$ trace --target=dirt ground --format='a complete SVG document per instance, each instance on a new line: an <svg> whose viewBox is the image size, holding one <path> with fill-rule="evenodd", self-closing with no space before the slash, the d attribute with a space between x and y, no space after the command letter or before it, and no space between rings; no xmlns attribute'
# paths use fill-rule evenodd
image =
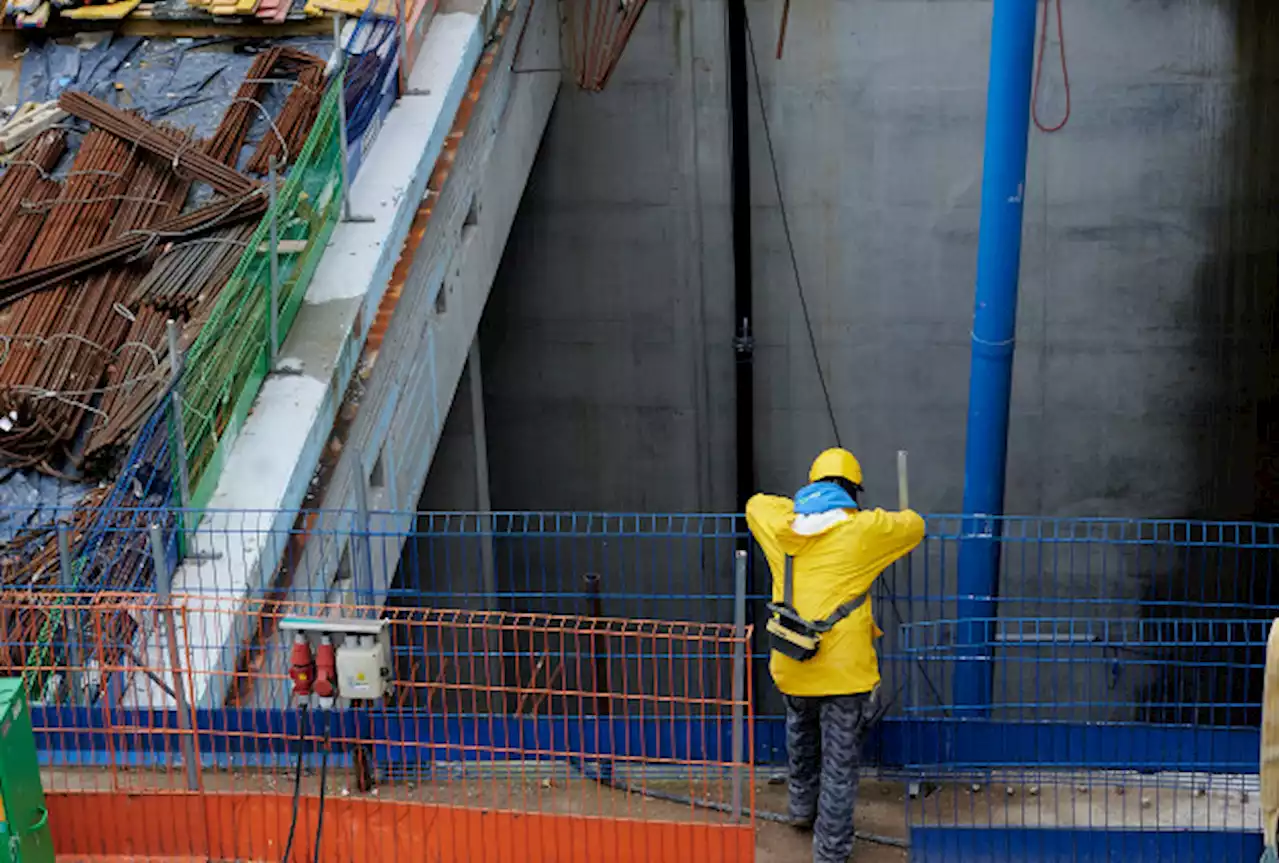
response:
<svg viewBox="0 0 1280 863"><path fill-rule="evenodd" d="M1038 777L1019 776L1020 781L993 781L977 788L959 782L935 788L907 809L904 784L867 778L860 784L856 821L859 832L906 842L908 820L941 825L1099 826L1138 828L1250 829L1259 823L1258 793L1241 778L1126 774L1078 775L1060 773ZM360 792L351 770L330 771L327 792L330 796L363 797L501 810L677 822L722 823L730 818L726 813L601 785L563 767L543 765L531 771L489 775L442 774L425 781L386 782L370 792ZM46 791L82 789L140 791L180 787L184 778L179 771L61 771L45 771ZM762 863L801 863L810 859L810 836L761 817L756 824L756 859ZM203 772L206 791L258 791L281 794L292 793L291 771L272 770ZM732 786L725 779L701 783L671 780L632 781L658 796L677 795L715 804L728 804ZM786 785L760 776L753 789L756 812L785 813ZM855 849L854 863L906 863L907 850L887 844L859 841ZM319 791L317 775L304 770L303 793L312 797Z"/></svg>
<svg viewBox="0 0 1280 863"><path fill-rule="evenodd" d="M1148 829L1257 830L1261 823L1256 777L1179 774L1097 773L1078 774L1055 772L1039 776L1019 775L1003 781L997 778L975 789L962 783L951 783L936 789L911 807L912 821L944 826L953 825Z"/></svg>
<svg viewBox="0 0 1280 863"><path fill-rule="evenodd" d="M348 770L330 771L326 794L343 797L362 797L520 811L682 822L721 823L728 820L728 814L606 787L578 776L542 776L528 779L514 776L452 777L436 781L385 783L372 792L358 792L354 774ZM163 788L177 790L184 782L180 771L120 770L114 772L75 770L45 770L45 791L110 790L141 792ZM903 785L866 780L861 783L856 818L858 831L904 840L907 836ZM756 860L760 863L803 863L811 859L811 836L760 818L756 832ZM292 794L292 776L266 771L205 771L201 777L207 793L253 791ZM708 802L729 802L729 783L699 786L692 796L689 782L647 781L644 786L655 793L697 797ZM908 853L903 849L859 840L855 849L854 863L905 863ZM786 812L786 786L762 780L755 785L756 811L779 813ZM303 795L318 794L318 779L313 770L304 773ZM96 856L92 863L116 863ZM62 863L74 863L70 857L58 857ZM181 863L195 863L189 858L182 858ZM145 858L160 863L162 858Z"/></svg>
<svg viewBox="0 0 1280 863"><path fill-rule="evenodd" d="M859 786L858 804L855 812L856 830L862 832L906 841L907 833L904 788L902 784L865 780ZM811 844L809 835L800 834L784 825L762 820L757 822L756 841L756 863L801 863L811 860ZM908 850L865 841L857 841L853 856L853 863L904 863L908 858ZM780 813L786 812L786 793L783 784L757 786L756 809Z"/></svg>

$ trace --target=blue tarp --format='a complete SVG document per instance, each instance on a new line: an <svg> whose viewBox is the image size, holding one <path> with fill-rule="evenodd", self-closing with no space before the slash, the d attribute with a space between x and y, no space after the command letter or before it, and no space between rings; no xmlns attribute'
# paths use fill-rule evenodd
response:
<svg viewBox="0 0 1280 863"><path fill-rule="evenodd" d="M60 512L65 512L72 508L89 489L85 486L30 471L24 472L16 471L0 476L0 543L9 543L21 530L38 528L51 525Z"/></svg>
<svg viewBox="0 0 1280 863"><path fill-rule="evenodd" d="M160 40L108 35L92 47L80 48L72 40L33 43L23 61L20 80L21 101L49 101L68 89L82 90L119 108L139 110L146 119L193 131L198 138L211 136L258 52L270 44L285 44L327 58L332 49L332 40L310 37L254 42L224 38ZM274 113L288 88L274 86L264 107ZM266 131L266 120L260 116L250 134L250 140L257 141Z"/></svg>

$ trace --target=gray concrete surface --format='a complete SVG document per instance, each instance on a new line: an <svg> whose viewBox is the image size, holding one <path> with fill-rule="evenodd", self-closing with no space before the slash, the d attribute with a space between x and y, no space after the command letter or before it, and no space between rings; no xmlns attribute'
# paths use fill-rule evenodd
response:
<svg viewBox="0 0 1280 863"><path fill-rule="evenodd" d="M1073 102L1069 125L1054 135L1031 131L1008 490L1009 512L1063 515L1246 517L1274 512L1276 321L1276 10L1260 0L1075 0L1064 9ZM481 328L495 507L703 511L729 509L733 502L732 289L728 213L723 0L651 0L611 84L600 95L563 87ZM784 58L774 59L780 3L747 3L782 180L823 361L844 439L864 460L872 500L894 500L894 451L911 451L913 505L931 512L960 507L990 4L971 0L817 0L793 4ZM799 485L811 454L832 442L791 276L753 92L752 140L757 340L757 454L761 487L787 492ZM437 457L423 504L464 507L474 499L469 466ZM1041 97L1042 114L1052 121L1064 106L1052 39ZM467 412L454 410L439 455L450 454Z"/></svg>

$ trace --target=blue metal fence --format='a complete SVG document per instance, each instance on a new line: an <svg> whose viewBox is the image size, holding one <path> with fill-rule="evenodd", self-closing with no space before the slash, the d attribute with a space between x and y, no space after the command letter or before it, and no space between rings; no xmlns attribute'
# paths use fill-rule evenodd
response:
<svg viewBox="0 0 1280 863"><path fill-rule="evenodd" d="M1184 848L1227 842L1234 860L1257 826L1257 731L1265 629L1277 610L1276 525L1177 521L1008 518L981 528L1000 545L999 593L982 599L997 612L983 619L962 618L956 554L974 520L933 516L923 545L880 578L874 598L888 711L871 742L869 756L881 769L917 782L924 793L908 807L920 859L964 859L985 841L997 860L1031 847L1089 849L1073 830L1137 831L1150 840L1154 860L1171 858L1161 831L1193 831ZM732 515L661 515L572 513L208 512L187 521L186 558L175 572L176 590L209 594L355 603L731 622L734 608L734 551L747 541L739 518ZM103 548L135 549L129 560L146 577L144 525L179 523L174 509L134 510L104 519L74 550L82 565L104 566ZM752 658L756 687L755 759L778 764L784 751L779 699L768 682L766 653L758 642ZM957 667L972 661L989 662L993 699L985 716L957 710L950 695ZM229 672L251 651L282 664L287 648L274 633L229 631L222 660ZM748 607L759 625L768 583L761 560L750 560ZM984 633L977 651L955 649L962 625ZM278 709L284 687L254 695L258 709ZM218 693L200 709L216 708L226 693ZM113 582L95 578L86 590Z"/></svg>
<svg viewBox="0 0 1280 863"><path fill-rule="evenodd" d="M913 559L912 599L894 653L903 687L901 768L921 783L922 796L909 806L914 859L1159 860L1256 859L1260 833L1256 772L1262 672L1267 628L1277 613L1276 525L1177 521L1005 519L979 528L999 544L1001 566L996 596L975 598L996 613L980 618L963 616L975 599L958 593L952 550L964 540L965 520L933 520L927 544ZM990 708L980 713L950 699L954 676L979 661L992 681Z"/></svg>

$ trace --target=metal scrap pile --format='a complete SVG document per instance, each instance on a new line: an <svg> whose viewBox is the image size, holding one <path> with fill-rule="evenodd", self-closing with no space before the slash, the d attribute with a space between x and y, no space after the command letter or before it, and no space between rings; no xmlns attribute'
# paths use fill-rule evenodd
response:
<svg viewBox="0 0 1280 863"><path fill-rule="evenodd" d="M64 700L68 692L53 693L44 690L55 654L64 652L70 641L87 638L102 646L103 654L88 657L88 662L140 664L133 651L140 620L113 607L113 592L137 590L139 585L152 583L154 559L147 541L149 525L157 521L165 532L173 529L173 515L131 509L105 510L109 488L90 492L63 524L68 549L80 548L92 533L97 537L90 554L63 559L59 549L57 524L48 520L18 533L0 549L0 675L22 674L32 691ZM69 584L98 588L94 593L67 593Z"/></svg>
<svg viewBox="0 0 1280 863"><path fill-rule="evenodd" d="M0 674L20 673L28 663L30 650L40 642L42 631L48 628L50 619L46 609L35 607L32 590L55 588L63 581L55 527L51 522L21 531L0 549L0 588L3 599L0 603ZM95 490L86 498L84 507L76 511L67 529L71 539L80 541L94 517L94 509L106 495L106 490Z"/></svg>
<svg viewBox="0 0 1280 863"><path fill-rule="evenodd" d="M26 143L0 177L0 361L0 467L33 467L48 474L108 474L136 439L171 383L166 321L179 321L183 350L193 341L243 254L269 199L264 185L249 173L265 173L272 157L282 171L298 157L317 114L324 87L324 61L303 52L278 46L259 54L212 138L196 142L184 131L152 124L80 92L63 93L58 106L87 129L81 135L62 127L43 132ZM40 645L55 646L66 639L67 615L39 594L66 582L106 590L135 588L152 580L147 528L156 513L107 506L109 488L92 491L73 511L66 536L78 553L75 573L64 572L53 523L34 524L0 547L0 643L0 671L31 673L43 661ZM173 443L168 434L153 435L134 470L169 475L163 449ZM129 644L127 616L90 617L110 643ZM265 109L272 86L289 87L273 117ZM261 116L270 120L260 140L249 142L252 128ZM160 505L164 500L140 497L139 504Z"/></svg>
<svg viewBox="0 0 1280 863"><path fill-rule="evenodd" d="M324 61L303 52L278 46L259 55L213 137L200 143L181 130L159 126L79 92L63 93L58 107L88 127L66 171L54 175L71 139L65 129L48 130L27 143L0 179L0 369L0 465L55 474L108 473L166 391L170 378L165 322L171 317L182 324L182 347L191 343L242 254L269 199L261 182L236 168L255 120L268 114L263 106L269 88L283 80L291 89L248 160L247 170L262 173L272 156L282 169L296 157L316 115L323 88ZM197 207L188 204L200 184L214 190L211 199Z"/></svg>

